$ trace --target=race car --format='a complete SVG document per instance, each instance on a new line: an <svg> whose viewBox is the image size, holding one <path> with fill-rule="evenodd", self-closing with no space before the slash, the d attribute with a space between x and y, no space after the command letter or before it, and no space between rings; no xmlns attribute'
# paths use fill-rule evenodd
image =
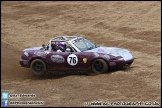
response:
<svg viewBox="0 0 162 108"><path fill-rule="evenodd" d="M94 44L88 40L83 37L75 36L57 36L57 37L50 39L49 43L46 45L43 44L41 47L35 47L24 49L22 52L20 60L19 59L20 66L30 68L34 75L44 75L47 71L52 70L68 70L85 71L89 71L89 70L94 73L99 74L104 73L109 71L109 69L115 69L126 68L130 67L134 59L133 55L128 50L120 48L112 47L108 47L98 46Z"/></svg>

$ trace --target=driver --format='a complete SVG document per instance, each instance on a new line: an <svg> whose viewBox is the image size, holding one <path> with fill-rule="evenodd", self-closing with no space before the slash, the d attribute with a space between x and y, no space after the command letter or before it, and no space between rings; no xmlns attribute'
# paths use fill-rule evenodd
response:
<svg viewBox="0 0 162 108"><path fill-rule="evenodd" d="M66 48L66 43L64 42L60 42L58 43L59 49L63 52L65 52Z"/></svg>
<svg viewBox="0 0 162 108"><path fill-rule="evenodd" d="M60 42L58 43L59 49L57 52L62 52L60 51L65 52L71 52L72 50L69 43L67 42Z"/></svg>

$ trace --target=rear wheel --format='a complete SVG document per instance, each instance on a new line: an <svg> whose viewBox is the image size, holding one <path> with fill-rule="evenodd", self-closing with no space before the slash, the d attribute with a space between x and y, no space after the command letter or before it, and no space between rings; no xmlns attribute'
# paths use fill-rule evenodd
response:
<svg viewBox="0 0 162 108"><path fill-rule="evenodd" d="M40 59L36 59L34 60L33 60L30 66L31 70L32 70L33 74L41 76L41 75L45 74L46 70L46 66L44 62Z"/></svg>
<svg viewBox="0 0 162 108"><path fill-rule="evenodd" d="M104 73L108 71L108 66L106 62L102 59L96 59L92 64L92 71L97 74L99 74Z"/></svg>

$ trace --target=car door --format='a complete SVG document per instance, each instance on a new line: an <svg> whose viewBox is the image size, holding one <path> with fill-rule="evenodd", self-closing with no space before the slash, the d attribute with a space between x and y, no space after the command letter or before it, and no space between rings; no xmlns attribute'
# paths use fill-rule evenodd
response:
<svg viewBox="0 0 162 108"><path fill-rule="evenodd" d="M65 58L61 55L63 54L60 54L64 52L60 52L48 51L46 57L46 62L47 66L49 69L53 69L60 70L62 68L65 61Z"/></svg>
<svg viewBox="0 0 162 108"><path fill-rule="evenodd" d="M81 57L80 52L64 52L59 54L64 57L65 60L63 64L62 63L62 68L68 70L80 70L82 67Z"/></svg>
<svg viewBox="0 0 162 108"><path fill-rule="evenodd" d="M52 52L52 51L48 54L47 55L46 60L47 58L47 63L48 67L58 70L84 70L84 69L89 67L90 65L91 67L91 62L93 58L93 54L90 53L92 52Z"/></svg>
<svg viewBox="0 0 162 108"><path fill-rule="evenodd" d="M50 69L51 68L58 70L62 70L67 69L65 70L72 69L77 69L81 68L80 64L81 64L80 56L79 52L55 52L51 51L47 54L46 59L46 63Z"/></svg>
<svg viewBox="0 0 162 108"><path fill-rule="evenodd" d="M84 69L90 68L93 58L94 57L92 53L90 52L73 52L67 53L67 51L64 55L64 56L66 60L65 65L64 66L68 69L85 70Z"/></svg>

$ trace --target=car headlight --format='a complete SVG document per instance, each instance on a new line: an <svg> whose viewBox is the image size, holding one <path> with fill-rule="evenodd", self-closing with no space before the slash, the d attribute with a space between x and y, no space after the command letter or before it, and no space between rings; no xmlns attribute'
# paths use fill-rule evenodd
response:
<svg viewBox="0 0 162 108"><path fill-rule="evenodd" d="M25 50L24 55L28 57L29 57L28 51L27 53Z"/></svg>

